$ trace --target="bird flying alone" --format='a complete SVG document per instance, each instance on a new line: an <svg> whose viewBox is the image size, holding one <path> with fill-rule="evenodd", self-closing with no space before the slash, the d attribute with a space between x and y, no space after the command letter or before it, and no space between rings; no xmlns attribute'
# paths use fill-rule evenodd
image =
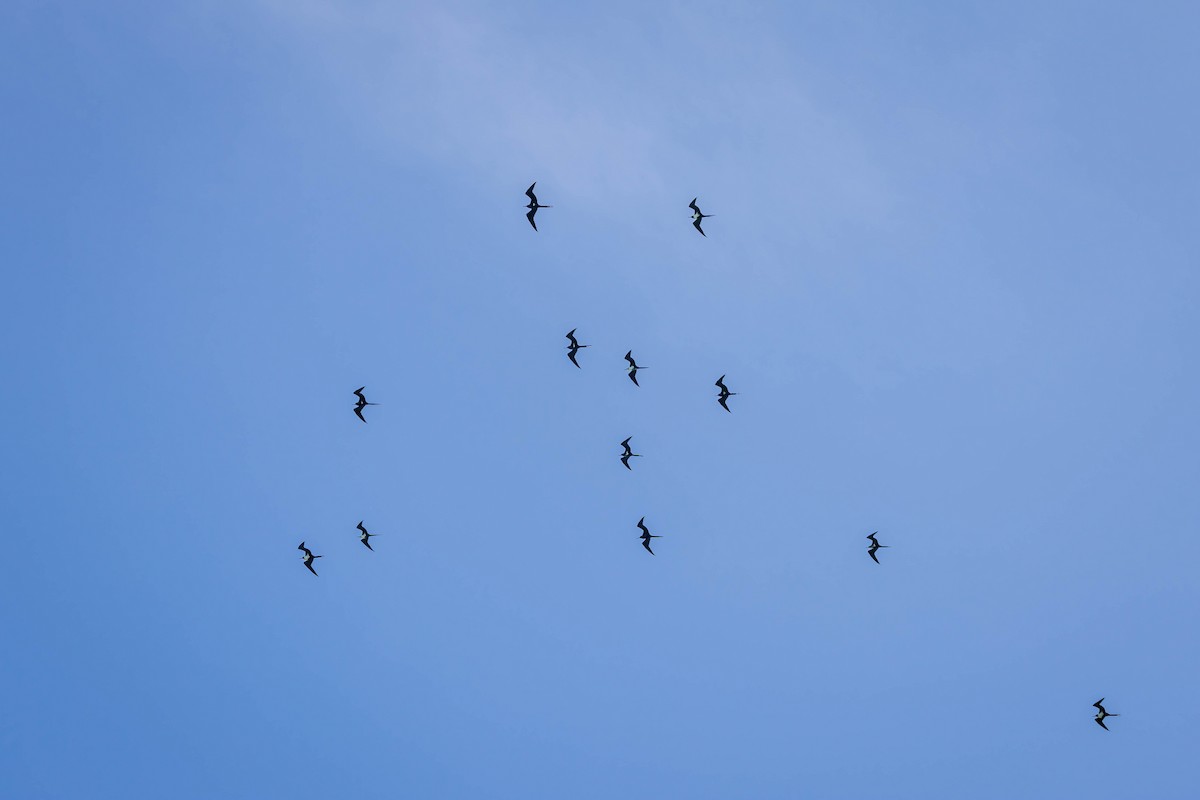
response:
<svg viewBox="0 0 1200 800"><path fill-rule="evenodd" d="M315 555L305 546L305 542L303 540L297 548L305 553L302 558L305 567L307 567L315 576L317 574L311 563L317 558L323 557L324 556Z"/></svg>
<svg viewBox="0 0 1200 800"><path fill-rule="evenodd" d="M530 201L526 206L529 210L526 216L533 229L537 232L537 227L534 219L538 208L548 208L553 206L539 204L536 196L533 191L536 184L536 180L526 191L526 195Z"/></svg>
<svg viewBox="0 0 1200 800"><path fill-rule="evenodd" d="M624 452L620 458L620 459L624 466L631 471L629 459L633 457L642 457L641 454L633 453L629 444L632 437L629 437L620 444L624 447Z"/></svg>
<svg viewBox="0 0 1200 800"><path fill-rule="evenodd" d="M632 356L632 351L630 350L624 357L629 364L628 371L630 379L635 385L641 387L637 380L636 375L638 370L641 369Z"/></svg>
<svg viewBox="0 0 1200 800"><path fill-rule="evenodd" d="M1113 717L1120 716L1117 714L1111 714L1106 711L1102 705L1104 699L1103 697L1092 705L1099 711L1094 718L1095 722L1107 731L1108 729L1103 720L1108 717Z"/></svg>
<svg viewBox="0 0 1200 800"><path fill-rule="evenodd" d="M574 336L576 329L573 329L565 335L571 343L567 346L568 352L568 356L571 362L578 368L580 367L576 359L577 350L591 346L589 345L580 345Z"/></svg>
<svg viewBox="0 0 1200 800"><path fill-rule="evenodd" d="M365 407L369 405L379 405L376 403L367 402L363 393L364 385L352 393L356 395L358 399L354 408L355 413L362 422L367 423L362 412Z"/></svg>
<svg viewBox="0 0 1200 800"><path fill-rule="evenodd" d="M367 548L373 551L373 547L369 544L369 538L376 535L368 532L363 525L363 521L360 521L357 526L361 533L359 539Z"/></svg>
<svg viewBox="0 0 1200 800"><path fill-rule="evenodd" d="M726 403L728 397L737 395L728 390L723 381L725 376L723 374L714 384L721 389L718 395L718 402L727 412L731 412Z"/></svg>
<svg viewBox="0 0 1200 800"><path fill-rule="evenodd" d="M661 535L654 535L650 533L644 524L644 517L642 517L637 524L637 527L641 529L642 532L640 536L644 548L652 555L654 555L654 553L650 546L650 538L662 538Z"/></svg>
<svg viewBox="0 0 1200 800"><path fill-rule="evenodd" d="M706 237L706 235L702 229L701 224L702 219L710 217L715 215L707 215L702 213L696 204L696 197L689 204L689 208L693 209L692 223L696 230Z"/></svg>
<svg viewBox="0 0 1200 800"><path fill-rule="evenodd" d="M884 545L879 544L876 538L877 531L865 537L871 540L871 545L868 546L868 553L873 560L878 564L879 563L876 553L878 549L889 547Z"/></svg>

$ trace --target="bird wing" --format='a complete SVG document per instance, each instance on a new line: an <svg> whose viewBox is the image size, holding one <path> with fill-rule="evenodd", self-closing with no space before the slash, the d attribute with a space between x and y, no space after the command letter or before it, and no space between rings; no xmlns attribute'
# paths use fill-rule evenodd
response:
<svg viewBox="0 0 1200 800"><path fill-rule="evenodd" d="M357 416L365 423L366 423L365 417L363 416L362 411L366 404L355 406L354 411Z"/></svg>
<svg viewBox="0 0 1200 800"><path fill-rule="evenodd" d="M629 460L632 454L625 454L620 459L624 466L631 471L631 468L629 464Z"/></svg>
<svg viewBox="0 0 1200 800"><path fill-rule="evenodd" d="M722 375L715 383L714 385L721 389L724 393L729 391L723 382L725 375Z"/></svg>
<svg viewBox="0 0 1200 800"><path fill-rule="evenodd" d="M1107 727L1104 723L1102 718L1098 717L1094 718L1095 722L1107 731Z"/></svg>
<svg viewBox="0 0 1200 800"><path fill-rule="evenodd" d="M652 555L654 555L654 553L650 546L649 539L644 539L642 542L644 548Z"/></svg>
<svg viewBox="0 0 1200 800"><path fill-rule="evenodd" d="M576 350L572 348L568 353L569 360L578 368L581 368L576 359Z"/></svg>
<svg viewBox="0 0 1200 800"><path fill-rule="evenodd" d="M1103 712L1104 710L1101 704L1102 704L1105 698L1102 698L1092 705Z"/></svg>
<svg viewBox="0 0 1200 800"><path fill-rule="evenodd" d="M373 552L373 548L369 543L369 541L365 538L361 540L364 545Z"/></svg>
<svg viewBox="0 0 1200 800"><path fill-rule="evenodd" d="M621 446L627 450L631 452L631 447L630 449L629 442L632 438L631 436L621 442Z"/></svg>
<svg viewBox="0 0 1200 800"><path fill-rule="evenodd" d="M696 205L696 200L699 198L694 198L689 204L689 208L693 210L697 215L702 213Z"/></svg>
<svg viewBox="0 0 1200 800"><path fill-rule="evenodd" d="M360 402L365 403L367 402L363 394L363 389L365 389L365 386L363 386L353 392L353 394L357 396Z"/></svg>
<svg viewBox="0 0 1200 800"><path fill-rule="evenodd" d="M305 545L305 541L302 541L298 547L298 548L306 553L311 555L311 551L308 550Z"/></svg>
<svg viewBox="0 0 1200 800"><path fill-rule="evenodd" d="M535 224L534 217L537 210L536 206L527 213L527 218L529 222L535 231L537 231L536 222Z"/></svg>
<svg viewBox="0 0 1200 800"><path fill-rule="evenodd" d="M630 364L631 368L636 368L636 363L632 357L632 351L630 350L625 354L624 359Z"/></svg>
<svg viewBox="0 0 1200 800"><path fill-rule="evenodd" d="M644 524L644 517L642 517L637 524L637 527L642 530L643 533L648 536L650 535L648 530Z"/></svg>
<svg viewBox="0 0 1200 800"><path fill-rule="evenodd" d="M636 378L637 367L631 369L629 373L630 378L635 385L640 387Z"/></svg>
<svg viewBox="0 0 1200 800"><path fill-rule="evenodd" d="M315 575L317 575L311 561L306 561L305 564L306 568Z"/></svg>
<svg viewBox="0 0 1200 800"><path fill-rule="evenodd" d="M701 218L697 218L693 220L693 225L697 231L699 231L702 235L706 237L706 235L702 229L701 224Z"/></svg>
<svg viewBox="0 0 1200 800"><path fill-rule="evenodd" d="M873 560L878 564L880 563L876 555L876 548L869 548L868 553Z"/></svg>
<svg viewBox="0 0 1200 800"><path fill-rule="evenodd" d="M875 532L865 537L871 540L874 544L878 545L878 543L875 537L876 537L877 532Z"/></svg>
<svg viewBox="0 0 1200 800"><path fill-rule="evenodd" d="M356 527L363 533L366 534L367 532L363 524L363 521L360 520Z"/></svg>
<svg viewBox="0 0 1200 800"><path fill-rule="evenodd" d="M719 403L726 411L731 413L731 411L728 407L726 403L727 397L724 395L722 395L717 398Z"/></svg>
<svg viewBox="0 0 1200 800"><path fill-rule="evenodd" d="M536 206L537 200L536 196L533 192L533 190L536 185L536 181L532 183L525 193L529 198Z"/></svg>

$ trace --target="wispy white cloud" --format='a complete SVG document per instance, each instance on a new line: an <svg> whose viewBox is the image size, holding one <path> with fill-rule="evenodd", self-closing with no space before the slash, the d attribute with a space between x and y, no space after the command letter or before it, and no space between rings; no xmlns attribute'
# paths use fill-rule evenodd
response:
<svg viewBox="0 0 1200 800"><path fill-rule="evenodd" d="M323 0L262 0L277 21L330 72L335 86L384 149L415 152L509 182L535 172L540 180L557 182L561 192L602 208L668 193L674 202L689 191L749 199L747 209L785 202L795 213L819 220L840 209L861 218L883 219L892 197L886 177L850 124L819 104L806 89L794 53L771 31L769 20L716 12L696 15L688 8L650 8L628 16L618 11L587 13L537 23L513 22L515 9L376 5L348 6Z"/></svg>

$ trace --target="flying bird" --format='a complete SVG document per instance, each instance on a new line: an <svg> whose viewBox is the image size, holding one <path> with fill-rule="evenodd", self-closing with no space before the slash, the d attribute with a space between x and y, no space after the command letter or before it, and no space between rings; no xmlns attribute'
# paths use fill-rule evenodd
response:
<svg viewBox="0 0 1200 800"><path fill-rule="evenodd" d="M725 376L723 375L716 381L715 385L721 390L718 396L718 402L728 413L730 410L726 403L728 397L738 394L729 391L723 382Z"/></svg>
<svg viewBox="0 0 1200 800"><path fill-rule="evenodd" d="M367 402L363 394L364 385L352 393L358 397L354 410L359 419L366 423L365 417L363 415L362 410L369 405L378 405L378 403Z"/></svg>
<svg viewBox="0 0 1200 800"><path fill-rule="evenodd" d="M661 535L654 535L650 533L644 524L644 518L643 516L637 525L643 533L640 536L644 548L652 555L654 554L650 546L650 538L662 538Z"/></svg>
<svg viewBox="0 0 1200 800"><path fill-rule="evenodd" d="M628 368L629 376L635 386L639 386L636 376L638 370L641 369L632 357L632 351L630 350L624 357L630 365Z"/></svg>
<svg viewBox="0 0 1200 800"><path fill-rule="evenodd" d="M318 575L312 565L313 560L324 556L315 555L305 546L305 542L303 540L298 547L298 549L304 551L303 560L304 566L308 568L314 575Z"/></svg>
<svg viewBox="0 0 1200 800"><path fill-rule="evenodd" d="M715 215L707 215L702 213L696 204L696 197L689 204L689 206L693 211L692 223L696 230L706 237L701 226L701 220Z"/></svg>
<svg viewBox="0 0 1200 800"><path fill-rule="evenodd" d="M536 181L527 189L525 194L529 197L530 201L526 208L530 209L527 214L527 219L536 232L537 228L534 218L538 209L552 207L552 206L539 204L536 196L533 191L536 185Z"/></svg>
<svg viewBox="0 0 1200 800"><path fill-rule="evenodd" d="M373 551L373 547L369 544L369 538L376 535L368 532L363 525L363 521L359 521L357 527L361 532L359 539L367 548Z"/></svg>
<svg viewBox="0 0 1200 800"><path fill-rule="evenodd" d="M876 538L877 531L865 537L871 540L872 544L868 548L868 553L873 560L878 564L879 563L876 553L878 549L889 547L884 545L879 544Z"/></svg>
<svg viewBox="0 0 1200 800"><path fill-rule="evenodd" d="M574 335L576 329L572 329L565 337L569 339L570 343L567 348L570 361L578 368L580 367L576 359L577 350L591 346L589 345L580 345L577 341Z"/></svg>
<svg viewBox="0 0 1200 800"><path fill-rule="evenodd" d="M1103 697L1092 705L1099 710L1094 719L1094 721L1107 731L1108 729L1104 722L1104 718L1119 716L1118 714L1110 714L1102 706L1104 699Z"/></svg>
<svg viewBox="0 0 1200 800"><path fill-rule="evenodd" d="M620 444L624 447L624 452L620 459L623 464L627 469L631 470L629 463L629 459L632 457L642 457L641 454L637 454L633 453L630 447L629 442L632 437L629 437Z"/></svg>

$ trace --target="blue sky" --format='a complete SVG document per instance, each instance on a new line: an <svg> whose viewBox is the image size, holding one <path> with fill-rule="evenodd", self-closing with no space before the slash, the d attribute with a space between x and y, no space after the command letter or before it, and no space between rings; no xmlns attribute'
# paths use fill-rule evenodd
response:
<svg viewBox="0 0 1200 800"><path fill-rule="evenodd" d="M0 8L0 189L5 444L1 795L22 798L500 797L1188 798L1198 725L1196 376L1198 12L1190 4L1008 3L611 4L49 3L15 0ZM536 234L525 223L523 189L535 179L544 204ZM590 345L574 370L562 350L569 328ZM653 559L640 548L635 524L641 515L660 538ZM362 384L380 406L355 420L351 391ZM1100 696L1119 717L1106 735L1090 719ZM694 195L712 218L698 237L685 206ZM632 387L620 358L629 348L647 368ZM722 373L737 396L722 412L711 383ZM299 562L301 538L321 555L316 579ZM623 470L618 442L630 435L642 458ZM875 529L889 548L872 564L863 537ZM372 554L356 541L358 519L379 535Z"/></svg>

